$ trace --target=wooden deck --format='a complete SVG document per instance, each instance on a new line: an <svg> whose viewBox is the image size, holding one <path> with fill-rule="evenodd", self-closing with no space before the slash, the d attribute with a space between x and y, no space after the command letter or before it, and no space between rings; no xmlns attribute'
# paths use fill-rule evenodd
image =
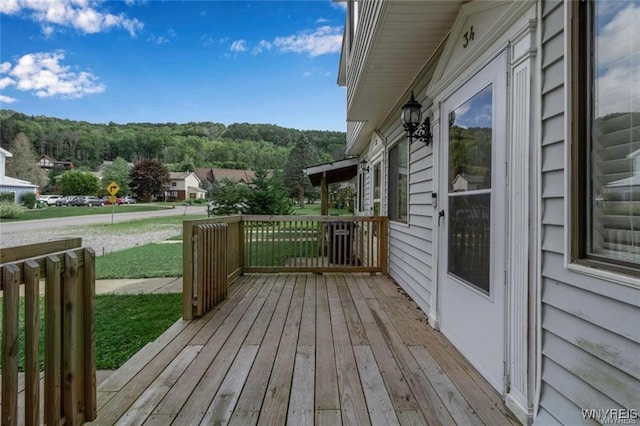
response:
<svg viewBox="0 0 640 426"><path fill-rule="evenodd" d="M232 288L228 299L201 319L177 322L160 338L146 347L99 386L98 393L98 424L266 424L270 425L419 424L518 424L508 413L500 396L442 335L427 325L427 318L398 286L382 276L337 273L324 275L294 274L244 275Z"/></svg>

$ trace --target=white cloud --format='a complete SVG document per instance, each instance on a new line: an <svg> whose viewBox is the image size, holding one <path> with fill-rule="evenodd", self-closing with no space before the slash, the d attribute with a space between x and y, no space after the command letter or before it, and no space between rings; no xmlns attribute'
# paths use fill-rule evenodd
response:
<svg viewBox="0 0 640 426"><path fill-rule="evenodd" d="M8 84L15 86L16 90L34 92L36 96L43 98L49 97L80 98L88 94L103 93L106 89L105 85L99 82L97 77L91 73L85 71L75 72L71 67L59 63L65 58L63 51L55 52L42 52L29 54L22 56L8 73L13 82ZM6 68L3 63L2 69Z"/></svg>
<svg viewBox="0 0 640 426"><path fill-rule="evenodd" d="M42 25L44 34L50 36L53 31L53 25L73 28L81 32L90 34L107 31L113 28L121 28L127 31L132 37L143 28L143 23L135 18L131 19L124 14L114 15L110 13L101 11L94 7L99 4L93 0L1 0L0 5L0 13L13 15L24 11L34 20Z"/></svg>
<svg viewBox="0 0 640 426"><path fill-rule="evenodd" d="M325 23L329 22L329 20L325 18L321 17L319 18L315 21L315 22L319 24Z"/></svg>
<svg viewBox="0 0 640 426"><path fill-rule="evenodd" d="M637 50L640 45L640 33L637 29L636 23L640 17L640 5L631 3L622 8L603 10L598 10L604 14L599 16L603 21L607 21L601 28L597 37L597 51L596 58L598 66L596 82L596 116L602 116L612 113L620 113L636 111L640 110L640 55Z"/></svg>
<svg viewBox="0 0 640 426"><path fill-rule="evenodd" d="M0 63L0 73L7 73L11 68L11 63L9 62L3 62L5 63Z"/></svg>
<svg viewBox="0 0 640 426"><path fill-rule="evenodd" d="M258 44L252 51L252 55L256 55L261 53L265 50L271 50L273 46L271 42L265 40L261 40Z"/></svg>
<svg viewBox="0 0 640 426"><path fill-rule="evenodd" d="M0 95L0 103L4 103L9 104L13 103L17 100L15 98L7 97L9 96Z"/></svg>
<svg viewBox="0 0 640 426"><path fill-rule="evenodd" d="M237 41L233 41L229 49L232 52L244 52L247 50L246 45L246 41L244 40L235 40Z"/></svg>
<svg viewBox="0 0 640 426"><path fill-rule="evenodd" d="M2 0L0 3L0 13L9 14L14 14L18 12L21 8L21 7L18 0Z"/></svg>
<svg viewBox="0 0 640 426"><path fill-rule="evenodd" d="M14 80L9 77L5 77L0 79L0 90L4 89L9 86L13 85L16 83L15 80Z"/></svg>
<svg viewBox="0 0 640 426"><path fill-rule="evenodd" d="M283 37L277 37L273 43L281 52L286 53L290 52L307 54L312 57L328 54L339 53L342 45L342 27L323 26L313 31L307 31L294 35Z"/></svg>
<svg viewBox="0 0 640 426"><path fill-rule="evenodd" d="M346 11L347 9L347 1L331 1L331 6L337 9L340 9Z"/></svg>

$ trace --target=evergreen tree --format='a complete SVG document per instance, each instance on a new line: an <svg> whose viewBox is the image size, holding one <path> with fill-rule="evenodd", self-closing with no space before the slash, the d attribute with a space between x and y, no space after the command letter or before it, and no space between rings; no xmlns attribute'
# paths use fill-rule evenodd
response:
<svg viewBox="0 0 640 426"><path fill-rule="evenodd" d="M214 215L230 215L243 213L246 208L246 204L249 194L249 189L246 184L234 181L228 178L225 178L220 181L216 181L213 185L212 206L211 212L212 211Z"/></svg>
<svg viewBox="0 0 640 426"><path fill-rule="evenodd" d="M314 189L308 177L304 174L303 169L318 163L319 159L318 153L315 147L309 142L304 134L300 133L290 151L289 156L284 168L284 186L289 189L289 196L297 200L300 206L304 207L304 199L306 194L314 193Z"/></svg>
<svg viewBox="0 0 640 426"><path fill-rule="evenodd" d="M170 181L169 173L166 167L161 163L154 159L140 161L131 171L131 178L130 187L137 198L148 201L161 194Z"/></svg>
<svg viewBox="0 0 640 426"><path fill-rule="evenodd" d="M21 132L17 134L8 150L13 156L6 159L5 171L5 175L14 178L28 181L43 188L48 184L49 180L47 173L37 165L37 156L33 147L26 135Z"/></svg>
<svg viewBox="0 0 640 426"><path fill-rule="evenodd" d="M248 195L247 204L247 213L251 214L266 215L287 215L292 213L292 207L288 199L288 194L283 185L281 175L277 173L270 177L265 170L257 170L251 185L251 190Z"/></svg>

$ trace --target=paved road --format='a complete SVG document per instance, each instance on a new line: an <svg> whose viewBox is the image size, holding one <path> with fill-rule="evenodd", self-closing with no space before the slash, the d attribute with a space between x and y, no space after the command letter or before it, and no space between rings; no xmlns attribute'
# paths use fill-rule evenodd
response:
<svg viewBox="0 0 640 426"><path fill-rule="evenodd" d="M107 214L93 215L34 220L0 223L0 235L7 233L52 229L63 227L97 224L107 224L112 222L112 213ZM183 215L185 214L190 215L206 214L206 206L202 205L196 206L178 206L174 209L142 212L121 213L113 214L113 222L123 222L136 219L156 217ZM119 206L120 209L126 209L126 206Z"/></svg>

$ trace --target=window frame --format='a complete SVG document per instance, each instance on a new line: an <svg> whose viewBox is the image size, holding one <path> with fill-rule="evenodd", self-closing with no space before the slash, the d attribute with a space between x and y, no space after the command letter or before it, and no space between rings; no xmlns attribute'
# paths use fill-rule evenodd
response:
<svg viewBox="0 0 640 426"><path fill-rule="evenodd" d="M403 224L409 224L409 181L410 173L409 169L410 143L408 139L403 137L391 146L388 150L387 174L388 178L388 187L387 194L388 198L387 215L390 221ZM406 189L406 194L405 198L406 202L405 211L407 215L403 218L399 218L399 204L400 198L399 193L399 188L392 188L392 184L399 182L398 173L397 169L393 174L392 172L392 167L394 167L394 163L392 159L392 152L396 149L400 150L400 145L404 143L405 144L406 166L407 173L406 178L407 182ZM392 197L392 192L397 195ZM400 154L398 154L398 158L400 158ZM398 170L400 167L398 163Z"/></svg>
<svg viewBox="0 0 640 426"><path fill-rule="evenodd" d="M589 249L592 242L592 225L593 215L591 181L591 158L590 153L592 146L591 131L593 119L594 85L594 53L595 38L594 25L596 0L581 0L570 3L572 8L571 13L572 20L571 27L571 109L571 172L573 177L571 181L571 223L570 258L571 263L589 268L640 277L640 263L627 262L591 253Z"/></svg>

